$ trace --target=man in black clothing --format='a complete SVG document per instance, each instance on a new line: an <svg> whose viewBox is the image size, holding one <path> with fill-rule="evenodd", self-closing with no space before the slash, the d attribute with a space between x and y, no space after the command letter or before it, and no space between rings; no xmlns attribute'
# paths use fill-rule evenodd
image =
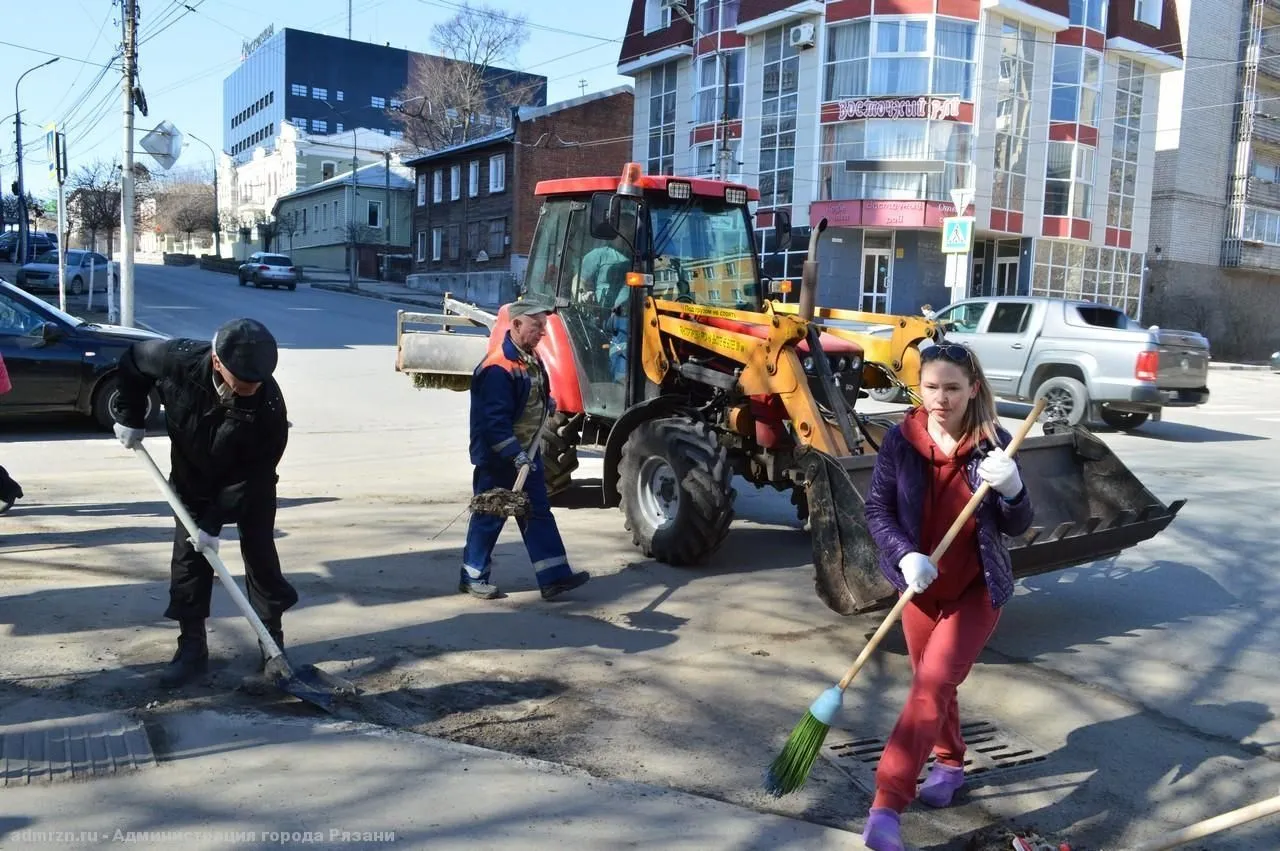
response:
<svg viewBox="0 0 1280 851"><path fill-rule="evenodd" d="M178 649L160 681L166 687L182 685L205 673L209 661L204 622L209 615L214 573L203 552L217 552L221 530L225 523L237 523L250 602L277 643L283 647L281 615L297 602L297 593L283 577L273 536L276 507L276 469L286 447L288 425L282 392L272 376L278 357L276 341L262 324L250 319L236 319L219 328L212 343L186 339L136 342L120 360L116 436L130 450L143 440L148 394L155 386L164 405L171 445L171 484L201 530L194 542L180 520L177 524L171 568L170 600L164 616L180 622Z"/></svg>

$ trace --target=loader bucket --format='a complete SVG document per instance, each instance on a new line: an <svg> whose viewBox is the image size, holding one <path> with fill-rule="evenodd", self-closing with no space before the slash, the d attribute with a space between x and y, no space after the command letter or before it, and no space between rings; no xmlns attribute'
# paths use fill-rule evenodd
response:
<svg viewBox="0 0 1280 851"><path fill-rule="evenodd" d="M452 315L401 312L398 319L396 370L410 375L418 388L469 391L473 370L485 358L490 342L487 331L482 332L472 320ZM438 325L441 327L429 330L410 328L410 325Z"/></svg>
<svg viewBox="0 0 1280 851"><path fill-rule="evenodd" d="M1015 580L1112 557L1164 531L1186 502L1181 499L1167 505L1149 491L1102 440L1080 427L1025 440L1016 456L1036 512L1030 529L1020 537L1007 537ZM832 610L845 615L888 607L897 593L879 570L877 550L866 529L864 507L875 462L874 454L836 459L808 449L802 462L807 481L818 594Z"/></svg>

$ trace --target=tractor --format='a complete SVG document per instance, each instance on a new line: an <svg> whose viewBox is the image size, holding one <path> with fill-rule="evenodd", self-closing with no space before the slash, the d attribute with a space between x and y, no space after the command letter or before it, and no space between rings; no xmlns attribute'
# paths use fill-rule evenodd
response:
<svg viewBox="0 0 1280 851"><path fill-rule="evenodd" d="M847 314L894 327L888 341L824 326L817 317L841 315L817 305L818 247L827 222L819 222L810 236L798 304L779 304L766 297L750 207L759 191L745 185L699 178L644 174L638 163L629 163L619 176L546 180L536 186L541 205L520 296L554 308L539 353L547 367L557 413L545 431L541 453L552 492L569 487L581 447L603 449L602 505L620 507L634 543L646 556L675 566L705 564L729 534L734 516L735 479L788 492L811 533L817 595L831 610L848 615L891 605L896 593L877 567L877 550L864 525L863 506L880 440L903 412L867 415L857 409L869 386L918 382L919 348L941 341L942 329L923 318ZM1110 557L1161 532L1184 503L1165 504L1155 497L1102 441L1083 428L1046 428L1046 435L1027 438L1018 456L1037 511L1035 528L1009 542L1017 578ZM398 315L396 368L421 387L467 391L473 370L510 327L505 305L495 315L448 296L441 314L402 312ZM783 246L791 236L789 216L775 211L772 221Z"/></svg>

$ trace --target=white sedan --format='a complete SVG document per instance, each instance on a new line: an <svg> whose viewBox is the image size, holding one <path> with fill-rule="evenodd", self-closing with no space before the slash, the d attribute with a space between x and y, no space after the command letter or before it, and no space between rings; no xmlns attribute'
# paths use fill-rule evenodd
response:
<svg viewBox="0 0 1280 851"><path fill-rule="evenodd" d="M103 254L85 250L67 250L66 255L66 290L69 295L82 295L88 292L91 284L95 291L105 292L107 288L107 272L109 264L118 281L119 264L108 260ZM46 290L58 291L58 253L46 252L18 269L15 276L17 286L29 291Z"/></svg>

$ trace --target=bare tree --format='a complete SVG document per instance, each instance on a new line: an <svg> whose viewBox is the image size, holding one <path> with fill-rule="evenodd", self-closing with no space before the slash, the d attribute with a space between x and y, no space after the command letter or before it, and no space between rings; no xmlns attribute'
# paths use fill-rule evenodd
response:
<svg viewBox="0 0 1280 851"><path fill-rule="evenodd" d="M186 238L186 249L189 253L192 234L198 232L212 233L218 222L211 183L194 182L166 183L156 194L156 229L163 233L184 233Z"/></svg>
<svg viewBox="0 0 1280 851"><path fill-rule="evenodd" d="M297 233L300 224L297 212L292 210L277 216L277 228L280 236L287 236L289 240L289 251L292 252L293 248L293 237Z"/></svg>
<svg viewBox="0 0 1280 851"><path fill-rule="evenodd" d="M410 68L409 80L400 97L405 104L394 117L402 125L405 141L419 148L436 149L467 141L485 133L491 125L480 122L482 118L505 117L513 107L533 102L539 91L495 70L514 64L520 49L530 37L527 16L464 3L451 19L433 26L430 40L439 56L415 56Z"/></svg>
<svg viewBox="0 0 1280 851"><path fill-rule="evenodd" d="M68 205L76 211L82 233L88 233L95 248L98 234L104 233L107 239L106 254L112 256L114 231L121 226L121 209L120 164L116 162L108 163L102 160L96 160L79 168L70 179L72 190L68 197ZM134 169L135 197L134 215L136 220L142 205L153 196L153 184L150 172L138 163Z"/></svg>

